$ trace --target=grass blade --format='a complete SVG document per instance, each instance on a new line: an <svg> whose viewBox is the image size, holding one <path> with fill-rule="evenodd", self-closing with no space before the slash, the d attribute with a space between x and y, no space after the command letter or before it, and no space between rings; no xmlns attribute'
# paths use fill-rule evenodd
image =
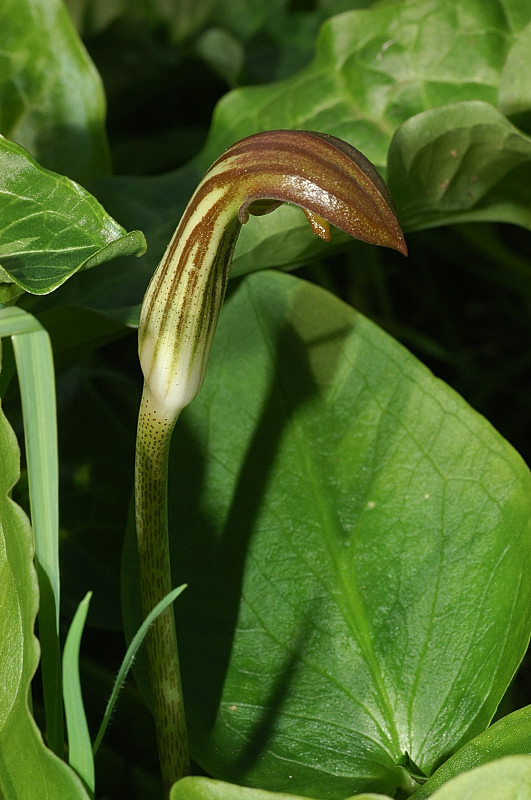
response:
<svg viewBox="0 0 531 800"><path fill-rule="evenodd" d="M80 603L72 621L65 643L63 657L63 689L69 748L69 764L79 775L92 795L94 795L95 780L94 763L90 738L84 707L79 674L79 658L80 644L92 594L90 591Z"/></svg>
<svg viewBox="0 0 531 800"><path fill-rule="evenodd" d="M0 307L0 336L11 336L18 374L22 404L32 524L35 543L35 559L40 591L39 634L41 649L41 663L47 737L50 748L59 756L63 756L64 742L59 631L59 613L60 591L58 543L58 469L56 412L53 358L49 337L46 331L32 315L16 307Z"/></svg>
<svg viewBox="0 0 531 800"><path fill-rule="evenodd" d="M186 587L186 585L181 585L170 592L158 603L146 618L133 638L128 648L117 676L105 711L104 716L93 746L93 754L95 755L105 734L109 722L111 717L120 691L126 679L128 673L134 661L134 659L150 627L155 620L182 592Z"/></svg>

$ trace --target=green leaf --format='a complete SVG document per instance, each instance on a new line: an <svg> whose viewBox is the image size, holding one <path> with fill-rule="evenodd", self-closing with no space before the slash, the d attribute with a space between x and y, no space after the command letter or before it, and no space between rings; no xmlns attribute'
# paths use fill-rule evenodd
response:
<svg viewBox="0 0 531 800"><path fill-rule="evenodd" d="M60 589L59 563L58 476L57 434L53 356L48 335L34 317L18 308L0 308L0 336L11 336L16 363L22 403L30 502L35 544L35 559L40 592L39 625L42 652L41 666L48 745L58 755L62 755L64 746L59 630Z"/></svg>
<svg viewBox="0 0 531 800"><path fill-rule="evenodd" d="M37 786L40 797L52 797L58 800L88 800L88 796L76 775L44 746L41 736L28 710L28 690L38 662L38 645L32 631L38 604L37 580L33 565L33 547L31 531L27 518L11 498L11 490L19 476L19 451L15 436L3 414L0 410L0 583L2 591L0 599L0 683L2 687L2 700L0 707L0 796L15 800L25 800L34 795Z"/></svg>
<svg viewBox="0 0 531 800"><path fill-rule="evenodd" d="M417 786L401 766L406 755L428 776L439 762L487 726L522 657L529 640L531 477L519 456L476 412L392 339L352 309L316 287L282 273L260 273L246 278L224 309L204 388L177 425L172 456L170 529L175 528L173 563L179 565L174 581L187 580L189 589L178 608L180 647L193 756L212 777L279 790L341 798L356 791L394 793L399 786L410 792Z"/></svg>
<svg viewBox="0 0 531 800"><path fill-rule="evenodd" d="M0 131L30 151L35 158L48 168L83 181L108 172L109 164L105 131L105 102L100 79L77 35L61 0L3 0L0 15L0 28L2 32L2 51L0 55Z"/></svg>
<svg viewBox="0 0 531 800"><path fill-rule="evenodd" d="M511 755L531 753L531 705L505 716L466 744L437 770L433 775L414 795L414 800L422 800L432 795L435 790L456 776L482 764Z"/></svg>
<svg viewBox="0 0 531 800"><path fill-rule="evenodd" d="M531 110L531 87L526 79L531 65L531 22L516 37L510 50L502 72L499 90L499 102L501 111L508 116L516 116L519 121L526 120L528 124L526 130L531 133L529 122L529 114Z"/></svg>
<svg viewBox="0 0 531 800"><path fill-rule="evenodd" d="M181 780L174 785L170 793L170 800L304 800L303 796L283 793L272 793L265 790L248 788L200 777L188 777ZM388 796L374 793L367 794L363 793L354 796L346 800L389 800Z"/></svg>
<svg viewBox="0 0 531 800"><path fill-rule="evenodd" d="M388 185L401 212L401 221L408 231L465 221L505 221L531 229L531 139L516 129L493 106L479 102L463 102L442 107L414 116L398 128L389 151Z"/></svg>
<svg viewBox="0 0 531 800"><path fill-rule="evenodd" d="M394 129L408 118L425 110L455 101L480 100L496 104L500 76L515 33L505 12L506 1L487 6L471 0L462 0L458 8L451 0L412 0L388 3L336 16L322 26L313 63L291 78L268 86L238 89L226 95L217 106L208 140L199 160L205 170L220 151L236 140L258 130L287 127L299 127L332 133L351 142L382 170L385 166L387 149ZM531 20L530 8L527 21Z"/></svg>
<svg viewBox="0 0 531 800"><path fill-rule="evenodd" d="M510 756L482 766L465 773L451 781L433 795L433 800L531 800L531 756L518 755L520 756Z"/></svg>
<svg viewBox="0 0 531 800"><path fill-rule="evenodd" d="M128 233L111 218L94 198L80 186L69 179L44 169L22 148L0 136L0 279L8 287L0 289L0 301L4 291L11 292L9 284L14 283L20 289L36 294L48 293L59 286L78 270L93 267L119 255L143 254L146 241L139 231Z"/></svg>
<svg viewBox="0 0 531 800"><path fill-rule="evenodd" d="M92 594L90 591L80 603L72 621L66 638L63 655L63 683L65 714L67 726L69 753L69 764L78 773L93 797L95 784L94 763L92 749L80 681L79 666L80 645Z"/></svg>

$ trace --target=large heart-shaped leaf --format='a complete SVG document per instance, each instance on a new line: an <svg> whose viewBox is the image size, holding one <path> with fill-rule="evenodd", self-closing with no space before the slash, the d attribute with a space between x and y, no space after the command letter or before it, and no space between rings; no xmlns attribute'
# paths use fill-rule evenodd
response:
<svg viewBox="0 0 531 800"><path fill-rule="evenodd" d="M524 21L511 18L510 9L515 0L503 0L498 5L480 6L472 0L462 0L459 8L450 0L409 0L405 2L391 2L333 17L322 27L313 63L290 79L266 86L239 89L226 95L217 106L208 140L198 160L205 170L222 149L249 133L279 127L298 127L332 132L348 140L355 136L355 143L381 170L385 168L388 145L394 129L408 118L427 109L453 102L476 99L496 104L501 73L513 40ZM526 22L531 21L531 12L528 8Z"/></svg>
<svg viewBox="0 0 531 800"><path fill-rule="evenodd" d="M3 285L0 290L0 301L24 290L37 294L48 293L63 283L76 271L95 266L119 255L143 254L146 240L140 231L128 233L111 218L93 196L76 183L65 177L44 169L20 146L0 136L0 279Z"/></svg>
<svg viewBox="0 0 531 800"><path fill-rule="evenodd" d="M177 426L172 455L171 513L177 581L190 584L178 610L184 679L194 757L216 778L321 797L342 798L357 791L394 793L399 785L410 791L416 786L408 771L429 773L458 747L487 726L524 653L530 635L531 476L520 458L483 418L380 329L324 291L284 274L263 272L248 277L224 308L205 387Z"/></svg>
<svg viewBox="0 0 531 800"><path fill-rule="evenodd" d="M61 0L3 0L0 12L0 29L2 33L2 51L0 55L0 132L26 148L46 167L81 181L108 172L109 162L105 129L105 101L99 76L78 37Z"/></svg>

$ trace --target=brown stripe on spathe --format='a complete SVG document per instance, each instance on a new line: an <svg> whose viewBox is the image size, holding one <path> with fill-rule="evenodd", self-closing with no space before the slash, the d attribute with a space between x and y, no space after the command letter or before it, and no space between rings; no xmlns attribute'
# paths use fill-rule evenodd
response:
<svg viewBox="0 0 531 800"><path fill-rule="evenodd" d="M173 265L172 280L166 292L166 307L172 308L180 294L179 314L175 315L164 314L159 321L159 332L160 342L164 341L164 335L170 333L177 342L185 336L191 321L190 312L199 284L205 281L204 269L207 273L207 281L203 292L203 312L198 320L194 318L196 330L193 336L197 346L204 333L212 323L217 303L221 304L221 295L224 291L228 264L237 236L234 225L229 226L231 230L220 230L216 250L215 259L219 264L222 260L221 254L226 252L227 256L221 274L216 277L217 272L210 263L205 265L206 258L214 240L215 229L219 222L220 211L225 204L225 198L219 198L200 219L189 235L180 254L177 263ZM174 256L175 247L167 257ZM234 240L224 245L226 238ZM185 274L186 284L181 285ZM199 228L200 236L196 235ZM193 314L197 313L194 307ZM168 330L173 326L173 331Z"/></svg>
<svg viewBox="0 0 531 800"><path fill-rule="evenodd" d="M149 332L150 344L145 353L153 352L153 361L162 347L166 350L173 338L176 361L184 339L196 350L212 338L209 331L216 323L225 288L228 267L241 224L247 222L250 213L264 214L285 202L297 205L307 212L314 231L320 235L328 231L318 223L320 219L364 241L394 248L405 254L407 250L387 188L375 168L357 149L331 135L307 131L276 130L256 134L238 142L223 153L207 172L185 210L174 235L146 293L139 331L139 350L142 350L143 331ZM144 370L154 372L146 364Z"/></svg>
<svg viewBox="0 0 531 800"><path fill-rule="evenodd" d="M201 269L213 239L216 226L219 225L219 217L221 210L227 205L223 196L209 208L206 214L202 215L198 223L193 229L188 239L183 248L174 272L170 290L172 297L176 293L180 277L184 271L187 263L191 256L192 250L198 246L194 255L194 270L198 275ZM220 231L220 241L224 233Z"/></svg>
<svg viewBox="0 0 531 800"><path fill-rule="evenodd" d="M247 184L247 196L240 213L241 222L246 221L246 213L253 200L274 200L293 203L316 213L346 232L371 243L392 247L405 254L407 250L387 187L376 169L356 148L330 135L304 131L276 131L256 134L241 141L225 152L210 170L217 170L228 160L227 168L223 173L213 176L215 182L229 174L242 185ZM319 188L341 202L342 212L336 215L324 196L321 202L316 202ZM297 176L308 180L315 188L315 193L307 191L301 196L298 187L289 185L294 183ZM257 177L261 187L251 186L253 175ZM270 184L274 176L282 178L275 186Z"/></svg>

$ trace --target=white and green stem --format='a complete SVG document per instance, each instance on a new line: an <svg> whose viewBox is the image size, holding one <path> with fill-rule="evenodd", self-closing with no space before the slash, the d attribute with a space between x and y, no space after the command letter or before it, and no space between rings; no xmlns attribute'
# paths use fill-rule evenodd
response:
<svg viewBox="0 0 531 800"><path fill-rule="evenodd" d="M226 151L208 171L193 196L146 291L139 324L139 357L144 376L144 388L139 416L135 475L136 519L142 601L145 616L172 589L167 514L167 459L172 432L181 410L193 400L202 385L223 299L234 247L241 227L252 214L266 214L285 202L301 206L315 234L326 240L330 238L329 223L362 240L407 252L389 193L374 166L354 147L332 136L304 131L268 131L241 140ZM175 782L189 772L189 755L173 612L170 607L156 620L148 636L147 647L155 724L165 794Z"/></svg>

